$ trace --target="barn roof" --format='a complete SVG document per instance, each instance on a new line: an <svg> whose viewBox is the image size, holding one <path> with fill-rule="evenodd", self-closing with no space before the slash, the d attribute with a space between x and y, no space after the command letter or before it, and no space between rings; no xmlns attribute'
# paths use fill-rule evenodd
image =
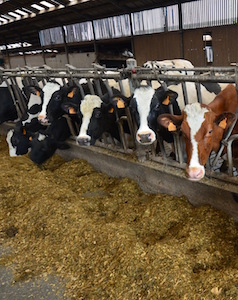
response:
<svg viewBox="0 0 238 300"><path fill-rule="evenodd" d="M27 42L32 44L32 48L39 48L40 44L38 32L43 29L72 24L113 16L160 7L168 6L174 4L189 2L188 0L120 0L51 0L41 1L19 0L0 1L0 45L4 45L19 42Z"/></svg>

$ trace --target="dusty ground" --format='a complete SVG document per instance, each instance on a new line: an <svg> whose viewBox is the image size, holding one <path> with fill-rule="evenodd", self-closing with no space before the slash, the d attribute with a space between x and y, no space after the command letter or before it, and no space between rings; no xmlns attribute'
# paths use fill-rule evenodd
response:
<svg viewBox="0 0 238 300"><path fill-rule="evenodd" d="M81 160L66 162L56 155L41 168L33 164L27 156L10 158L5 140L1 136L0 145L0 246L9 250L0 257L0 264L12 268L15 283L24 282L35 277L47 280L52 275L61 278L66 288L65 296L74 299L111 299L115 300L194 299L238 299L238 228L230 217L208 206L197 208L192 207L186 199L159 194L155 195L144 194L134 181L127 179L115 179L96 172L89 164Z"/></svg>

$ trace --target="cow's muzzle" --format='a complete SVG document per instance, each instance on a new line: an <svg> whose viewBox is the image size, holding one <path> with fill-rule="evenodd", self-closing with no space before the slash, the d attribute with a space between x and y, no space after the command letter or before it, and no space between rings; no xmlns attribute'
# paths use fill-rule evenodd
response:
<svg viewBox="0 0 238 300"><path fill-rule="evenodd" d="M205 170L203 166L199 167L186 167L185 172L186 177L190 180L193 181L197 181L201 180L204 176L205 174Z"/></svg>
<svg viewBox="0 0 238 300"><path fill-rule="evenodd" d="M90 142L91 140L90 136L86 136L82 137L78 137L76 138L76 142L78 145L85 146L90 146Z"/></svg>
<svg viewBox="0 0 238 300"><path fill-rule="evenodd" d="M39 121L41 125L47 125L45 126L50 125L50 123L48 119L44 117L39 116L38 118L38 122Z"/></svg>
<svg viewBox="0 0 238 300"><path fill-rule="evenodd" d="M153 131L149 131L147 132L143 132L139 133L139 131L136 136L137 141L141 144L146 145L152 144L155 140L155 135Z"/></svg>

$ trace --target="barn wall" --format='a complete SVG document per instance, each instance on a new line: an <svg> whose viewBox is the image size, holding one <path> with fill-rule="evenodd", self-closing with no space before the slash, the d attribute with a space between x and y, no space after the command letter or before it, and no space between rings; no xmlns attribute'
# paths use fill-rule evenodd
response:
<svg viewBox="0 0 238 300"><path fill-rule="evenodd" d="M88 52L86 53L75 53L69 54L69 60L70 64L76 67L81 68L91 67L91 65L94 61L95 63L96 57L95 52Z"/></svg>
<svg viewBox="0 0 238 300"><path fill-rule="evenodd" d="M65 64L67 64L67 58L65 53L61 54L52 54L50 55L46 54L46 56L45 63L42 54L29 55L25 55L26 63L28 66L32 67L37 66L41 66L46 63L49 66L53 68L60 68L65 67ZM94 52L91 52L87 53L75 53L69 54L69 63L74 66L80 68L92 67L91 66L91 64L95 61L96 57ZM23 67L25 66L25 62L23 56L11 56L10 59L10 64L6 59L5 62L5 67L8 68L12 68Z"/></svg>
<svg viewBox="0 0 238 300"><path fill-rule="evenodd" d="M179 32L168 32L164 33L160 33L148 35L140 36L134 36L134 45L135 55L137 60L137 64L140 66L148 60L162 60L170 58L177 58L181 57L180 50L180 36Z"/></svg>
<svg viewBox="0 0 238 300"><path fill-rule="evenodd" d="M238 41L237 37L238 33L238 25L230 25L232 26L227 26L213 27L197 29L188 30L184 31L184 57L192 62L196 66L204 66L208 65L217 66L227 66L234 62L238 62L238 50L237 52L238 45ZM210 64L206 62L205 55L203 38L203 34L207 33L211 34L212 38L213 59L213 63Z"/></svg>
<svg viewBox="0 0 238 300"><path fill-rule="evenodd" d="M184 58L189 60L197 67L208 66L227 66L238 61L238 38L238 24L225 26L191 29L184 30L183 33L184 56L181 47L181 33L178 31L157 33L148 35L134 36L134 53L139 67L148 60L158 60L178 58ZM91 67L92 62L95 62L96 58L95 52L87 52L83 53L69 53L69 63L76 67ZM59 54L46 54L46 62L50 67L57 68L64 67L67 62L67 58L65 53ZM212 39L213 59L213 63L207 63L204 48L205 44L203 40L203 35L208 33L212 35ZM28 66L38 66L44 64L42 53L38 55L25 55ZM23 67L25 64L23 56L10 56L11 68L19 67ZM107 41L107 48L115 47L115 41ZM10 67L5 58L6 67ZM107 54L105 52L105 60Z"/></svg>
<svg viewBox="0 0 238 300"><path fill-rule="evenodd" d="M25 56L27 65L32 67L35 66L40 66L44 64L44 60L42 55L40 54L36 54L34 55L27 55Z"/></svg>
<svg viewBox="0 0 238 300"><path fill-rule="evenodd" d="M202 28L192 29L183 31L184 51L184 58L190 60L196 67L209 66L227 66L231 63L238 62L238 38L237 40L238 32L238 25L236 25ZM182 57L181 51L180 38L181 36L179 32L168 32L166 33L160 33L142 36L138 36L134 37L134 43L136 58L139 66L148 60L157 60L170 59ZM213 63L207 63L204 48L205 44L203 40L203 35L209 33L212 35Z"/></svg>
<svg viewBox="0 0 238 300"><path fill-rule="evenodd" d="M238 25L233 25L231 26L226 26L214 28L212 28L212 33L213 41L212 41L214 49L214 64L215 66L220 65L225 65L238 62L238 38L237 40L238 32Z"/></svg>
<svg viewBox="0 0 238 300"><path fill-rule="evenodd" d="M6 61L6 67L8 67L8 69L11 65L11 68L15 68L24 66L25 65L24 58L21 54L21 57L20 55L18 56L9 57L10 63L10 65L8 61Z"/></svg>
<svg viewBox="0 0 238 300"><path fill-rule="evenodd" d="M194 30L188 30L184 31L183 35L184 39L184 57L193 63L193 65L198 67L201 66L206 66L205 59L205 53L203 49L204 47L202 38L203 36L203 29L198 29Z"/></svg>

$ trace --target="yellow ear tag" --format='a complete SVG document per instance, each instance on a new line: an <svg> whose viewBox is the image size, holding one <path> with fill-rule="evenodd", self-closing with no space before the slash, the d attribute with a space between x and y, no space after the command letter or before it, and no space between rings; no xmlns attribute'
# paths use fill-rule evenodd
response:
<svg viewBox="0 0 238 300"><path fill-rule="evenodd" d="M23 135L26 135L26 131L27 130L23 129Z"/></svg>
<svg viewBox="0 0 238 300"><path fill-rule="evenodd" d="M227 118L224 119L220 122L218 126L222 128L223 129L225 129L227 125Z"/></svg>
<svg viewBox="0 0 238 300"><path fill-rule="evenodd" d="M38 96L40 96L40 93L37 89L36 94Z"/></svg>
<svg viewBox="0 0 238 300"><path fill-rule="evenodd" d="M67 97L69 98L73 98L74 94L73 90L69 93L68 93Z"/></svg>
<svg viewBox="0 0 238 300"><path fill-rule="evenodd" d="M164 105L169 105L169 96L167 96L167 98L161 103Z"/></svg>
<svg viewBox="0 0 238 300"><path fill-rule="evenodd" d="M114 110L113 107L107 112L112 113L113 113Z"/></svg>
<svg viewBox="0 0 238 300"><path fill-rule="evenodd" d="M176 131L176 127L171 121L168 126L168 131Z"/></svg>
<svg viewBox="0 0 238 300"><path fill-rule="evenodd" d="M30 135L29 140L32 141L32 136L31 137Z"/></svg>
<svg viewBox="0 0 238 300"><path fill-rule="evenodd" d="M69 110L69 114L76 114L76 112L74 108L72 107L70 107Z"/></svg>
<svg viewBox="0 0 238 300"><path fill-rule="evenodd" d="M117 107L120 108L125 108L125 104L123 100L120 98L116 98L117 100Z"/></svg>

